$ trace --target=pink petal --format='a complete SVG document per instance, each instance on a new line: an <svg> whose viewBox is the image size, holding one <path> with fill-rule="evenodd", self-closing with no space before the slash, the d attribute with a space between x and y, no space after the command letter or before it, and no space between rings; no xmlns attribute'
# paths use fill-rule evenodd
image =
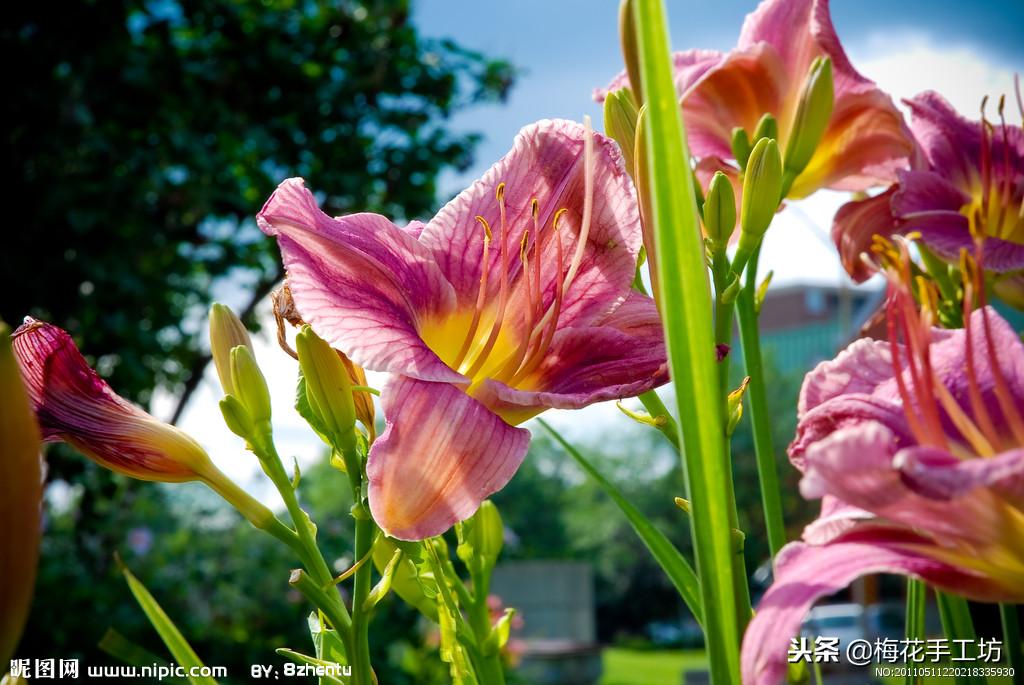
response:
<svg viewBox="0 0 1024 685"><path fill-rule="evenodd" d="M873 394L877 388L893 376L891 345L887 342L862 338L853 342L834 359L822 362L805 377L798 401L798 417L802 417L809 411L829 400L846 394Z"/></svg>
<svg viewBox="0 0 1024 685"><path fill-rule="evenodd" d="M377 214L355 214L333 219L319 210L314 197L299 178L284 180L256 218L262 231L277 238L288 275L291 292L299 312L321 337L366 369L397 372L419 378L457 382L465 379L447 367L422 340L417 331L423 320L447 315L456 305L454 292L428 251L414 238L415 226L404 231Z"/></svg>
<svg viewBox="0 0 1024 685"><path fill-rule="evenodd" d="M775 561L775 582L762 599L743 639L742 658L743 682L747 685L776 685L784 681L791 638L797 635L804 616L815 601L844 588L860 576L875 573L889 573L914 576L940 587L976 599L1018 601L1022 595L1019 588L1010 590L969 572L920 555L900 546L911 547L914 541L902 533L877 530L845 541L819 546L791 543L781 550Z"/></svg>
<svg viewBox="0 0 1024 685"><path fill-rule="evenodd" d="M511 427L481 404L451 384L427 382L395 375L383 391L383 409L387 423L386 430L373 444L367 461L368 497L374 519L388 535L401 539L417 540L443 533L455 523L471 516L483 500L504 486L515 473L527 452L530 436L529 431Z"/></svg>
<svg viewBox="0 0 1024 685"><path fill-rule="evenodd" d="M170 482L192 480L199 477L190 458L205 462L205 452L192 438L171 426L162 423L115 393L88 364L67 332L48 323L28 319L13 333L12 345L45 442L65 441L105 467L135 478Z"/></svg>
<svg viewBox="0 0 1024 685"><path fill-rule="evenodd" d="M858 507L854 507L831 495L824 495L822 499L821 511L817 519L806 526L802 534L803 540L808 543L818 545L825 544L847 533L863 522L876 520L875 515Z"/></svg>
<svg viewBox="0 0 1024 685"><path fill-rule="evenodd" d="M863 260L863 255L870 255L874 236L891 237L896 229L896 223L890 207L891 200L898 187L893 186L881 194L871 197L846 203L839 209L833 220L832 237L839 251L843 266L855 281L862 282L869 278L875 273L875 269Z"/></svg>
<svg viewBox="0 0 1024 685"><path fill-rule="evenodd" d="M711 50L692 49L673 53L673 73L677 91L681 97L691 85L709 69L719 63L723 58L723 53ZM628 75L624 69L604 88L598 88L594 90L593 97L596 102L603 103L608 94L630 86Z"/></svg>
<svg viewBox="0 0 1024 685"><path fill-rule="evenodd" d="M898 454L894 464L900 471L903 482L918 494L931 499L952 500L967 496L980 489L990 489L1019 506L1024 504L1024 449L1016 449L1001 453L991 458L962 460L943 450L927 447L917 447L903 450Z"/></svg>
<svg viewBox="0 0 1024 685"><path fill-rule="evenodd" d="M551 348L538 369L514 388L490 378L473 391L480 401L511 423L520 423L548 408L578 409L596 402L636 396L668 381L668 370L661 323L652 299L634 291L622 305L594 327L562 328L554 337Z"/></svg>
<svg viewBox="0 0 1024 685"><path fill-rule="evenodd" d="M930 167L945 177L955 186L967 192L980 176L981 146L980 123L973 122L960 115L941 95L932 91L926 91L905 102L911 108L913 133Z"/></svg>
<svg viewBox="0 0 1024 685"><path fill-rule="evenodd" d="M495 190L504 182L509 273L513 291L508 319L514 326L524 318L515 313L527 305L519 251L524 232L530 231L526 249L531 264L536 257L535 240L541 234L541 281L545 307L553 300L556 282L561 282L553 237L561 239L565 272L577 247L584 205L584 126L565 120L544 120L523 128L510 151L477 181L442 208L421 232L420 241L455 288L460 308L473 308L480 288L484 232L476 216L485 218L492 230L488 292L496 299L502 274L500 269L501 219ZM566 294L559 325L579 325L611 310L629 291L642 238L635 193L615 142L595 133L594 200L593 217L579 270ZM539 202L539 231L533 227L531 208L534 198ZM552 233L551 221L562 208L568 210L561 219L558 233Z"/></svg>

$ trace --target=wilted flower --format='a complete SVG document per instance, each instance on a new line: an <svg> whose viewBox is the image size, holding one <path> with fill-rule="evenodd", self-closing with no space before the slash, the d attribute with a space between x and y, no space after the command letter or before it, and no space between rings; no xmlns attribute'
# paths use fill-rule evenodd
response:
<svg viewBox="0 0 1024 685"><path fill-rule="evenodd" d="M733 143L734 129L741 129L750 144L761 117L768 112L778 121L778 138L788 170L795 173L787 196L800 199L823 187L858 191L893 180L894 172L911 154L912 146L901 117L890 98L853 68L839 41L831 22L828 0L765 0L745 21L736 48L727 54L706 50L692 50L674 54L676 84L682 106L690 151L697 159L713 158L717 166L736 158ZM625 71L594 95L601 101L607 93L629 85ZM819 121L827 104L832 107L822 132ZM834 86L831 103L822 90L831 81ZM831 61L829 77L823 57Z"/></svg>
<svg viewBox="0 0 1024 685"><path fill-rule="evenodd" d="M634 192L614 143L571 121L543 121L523 129L509 154L429 221L400 228L382 216L364 213L333 219L322 213L300 178L284 181L257 217L263 231L278 238L296 308L317 334L365 369L394 373L382 395L387 431L375 441L368 457L369 502L376 521L392 536L413 539L436 535L474 512L482 500L508 482L526 454L530 433L514 426L550 407L578 408L593 402L638 394L666 381L668 369L654 300L630 290L642 235Z"/></svg>
<svg viewBox="0 0 1024 685"><path fill-rule="evenodd" d="M788 544L775 559L775 582L764 597L743 641L743 681L752 685L778 683L785 673L788 646L810 604L868 573L895 573L919 577L934 586L978 601L1024 601L1024 345L1006 321L988 306L965 312L963 330L932 329L934 295L918 281L923 308L919 313L911 292L909 258L904 247L888 300L890 342L859 339L834 360L822 363L806 377L800 396L798 432L789 455L804 474L799 488L806 498L822 498L821 516L804 531L804 542ZM979 293L977 267L966 262L970 276L965 285L968 303Z"/></svg>
<svg viewBox="0 0 1024 685"><path fill-rule="evenodd" d="M956 264L963 249L973 253L980 242L986 270L998 274L997 283L1024 271L1024 132L1020 127L965 119L935 92L925 92L906 102L912 111L911 129L920 148L912 169L899 172L897 183L882 195L848 203L836 215L832 233L847 269L856 280L864 280L875 271L861 256L869 250L874 235L889 236L913 231L919 233L924 244L938 257ZM1024 303L1024 293L1005 292L1014 303Z"/></svg>

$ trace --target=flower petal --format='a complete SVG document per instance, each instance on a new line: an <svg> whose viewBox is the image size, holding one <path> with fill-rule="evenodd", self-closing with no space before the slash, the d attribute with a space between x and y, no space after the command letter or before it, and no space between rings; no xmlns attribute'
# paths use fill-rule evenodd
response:
<svg viewBox="0 0 1024 685"><path fill-rule="evenodd" d="M879 195L849 202L840 207L833 220L832 238L838 249L844 268L856 282L862 282L874 275L876 269L862 258L864 254L869 255L874 236L878 235L888 238L896 231L896 223L890 205L891 200L898 188L894 185Z"/></svg>
<svg viewBox="0 0 1024 685"><path fill-rule="evenodd" d="M868 422L880 424L893 433L897 446L914 444L914 438L907 424L903 408L899 401L880 396L860 394L838 396L809 410L799 420L796 436L787 449L792 464L802 471L806 469L805 454L810 447L841 429L857 427Z"/></svg>
<svg viewBox="0 0 1024 685"><path fill-rule="evenodd" d="M427 318L444 316L455 307L455 294L431 256L414 238L415 226L402 230L380 215L355 214L333 219L319 210L314 197L299 178L284 180L256 218L262 231L276 237L281 249L292 295L299 312L319 335L363 367L379 371L397 372L424 379L457 382L464 379L446 366L420 338L417 327Z"/></svg>
<svg viewBox="0 0 1024 685"><path fill-rule="evenodd" d="M810 410L834 398L850 394L873 394L879 387L893 376L891 343L862 338L853 342L834 359L819 363L817 367L807 374L801 389L798 404L798 417L802 417Z"/></svg>
<svg viewBox="0 0 1024 685"><path fill-rule="evenodd" d="M872 521L876 519L875 515L870 512L848 504L831 495L824 495L822 499L821 511L817 519L806 526L802 534L803 540L810 544L826 544L846 533L865 521Z"/></svg>
<svg viewBox="0 0 1024 685"><path fill-rule="evenodd" d="M634 291L623 304L593 327L565 328L556 333L549 351L536 371L512 388L490 378L473 391L474 396L510 423L520 423L548 408L577 409L599 401L633 397L668 381L668 368L661 323L653 299Z"/></svg>
<svg viewBox="0 0 1024 685"><path fill-rule="evenodd" d="M475 304L481 283L484 231L475 217L486 219L494 236L491 244L488 292L495 299L502 275L500 256L501 216L495 191L503 182L511 294L507 321L514 325L525 319L515 313L528 306L520 252L525 232L530 231L524 248L531 264L537 257L537 239L540 234L541 282L545 308L553 300L556 280L562 282L553 237L561 241L565 273L578 246L584 207L585 127L567 120L544 120L521 129L510 151L474 183L445 206L424 228L419 238L455 288L460 308L471 309ZM642 236L634 190L615 142L595 132L593 211L591 223L578 271L563 300L560 325L579 325L609 311L626 295L632 281ZM560 209L566 209L557 232L552 232L551 222ZM539 202L538 230L533 229L532 200Z"/></svg>
<svg viewBox="0 0 1024 685"><path fill-rule="evenodd" d="M530 436L529 431L511 427L481 404L454 386L446 383L433 383L395 375L383 391L383 409L387 423L385 432L374 442L368 457L369 504L375 520L388 535L401 539L417 540L443 533L455 523L471 516L484 499L504 486L515 473L527 452Z"/></svg>
<svg viewBox="0 0 1024 685"><path fill-rule="evenodd" d="M115 393L86 362L67 332L48 323L27 319L13 334L13 346L44 441L65 441L107 468L138 479L174 482L197 479L209 461L203 449L189 436L173 427L161 422Z"/></svg>
<svg viewBox="0 0 1024 685"><path fill-rule="evenodd" d="M913 545L913 539L901 540L898 533L878 530L858 536L850 536L843 541L821 546L791 543L781 550L775 561L775 581L760 603L743 639L742 654L743 682L747 685L776 685L784 680L790 640L798 633L803 617L814 602L843 588L860 576L873 573L893 573L921 578L937 586L975 599L1019 601L1020 590L1013 592L972 573L920 555L900 547Z"/></svg>
<svg viewBox="0 0 1024 685"><path fill-rule="evenodd" d="M709 69L719 63L724 57L723 53L713 50L691 49L673 53L673 75L677 93L681 96L685 93L687 89ZM593 93L594 100L599 103L603 103L608 94L630 86L627 72L623 70L604 88L595 89Z"/></svg>
<svg viewBox="0 0 1024 685"><path fill-rule="evenodd" d="M953 185L967 192L979 177L981 150L981 125L962 116L940 95L933 91L926 91L904 102L911 109L913 133L930 167L941 172Z"/></svg>
<svg viewBox="0 0 1024 685"><path fill-rule="evenodd" d="M1024 449L1016 449L1001 453L991 458L962 460L945 451L929 447L916 447L902 450L893 462L900 472L903 482L918 494L931 499L951 500L968 495L978 488L992 489L1018 506L1024 506Z"/></svg>

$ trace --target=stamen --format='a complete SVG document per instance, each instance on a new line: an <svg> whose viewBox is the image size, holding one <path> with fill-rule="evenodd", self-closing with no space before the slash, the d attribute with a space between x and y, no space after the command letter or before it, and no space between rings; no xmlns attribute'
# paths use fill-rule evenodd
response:
<svg viewBox="0 0 1024 685"><path fill-rule="evenodd" d="M505 182L500 182L496 190L496 199L499 205L500 221L500 249L501 273L498 310L485 343L464 375L473 378L484 364L496 342L502 326L508 299L509 284L508 279L509 265L507 245L507 229L505 196Z"/></svg>
<svg viewBox="0 0 1024 685"><path fill-rule="evenodd" d="M543 305L542 298L542 288L541 279L542 275L541 264L541 252L543 237L538 223L539 215L539 205L538 201L535 197L532 201L531 213L534 231L534 304L534 308L531 314L531 321L536 321L540 316Z"/></svg>
<svg viewBox="0 0 1024 685"><path fill-rule="evenodd" d="M594 168L595 157L592 127L590 117L586 116L584 120L585 129L584 150L584 185L585 193L583 214L581 226L575 252L563 285L563 294L571 285L580 266L589 236L593 212Z"/></svg>
<svg viewBox="0 0 1024 685"><path fill-rule="evenodd" d="M970 323L975 294L974 285L976 270L976 263L966 249L962 249L961 253L960 266L963 277L963 318L965 330L966 346L968 352L966 356L966 368L968 384L968 390L972 413L981 430L988 442L994 445L1000 445L999 434L992 422L981 395L974 359L973 327Z"/></svg>
<svg viewBox="0 0 1024 685"><path fill-rule="evenodd" d="M981 170L982 174L981 203L981 210L982 216L987 216L988 212L989 195L992 176L992 161L991 140L989 134L990 125L987 120L986 111L988 96L983 97L981 105L981 118L980 122L981 132Z"/></svg>
<svg viewBox="0 0 1024 685"><path fill-rule="evenodd" d="M486 219L479 215L474 218L480 223L484 230L484 237L482 255L481 277L472 320L460 350L451 367L457 370L463 363L472 343L475 338L485 301L489 274L489 248L492 237L491 229Z"/></svg>
<svg viewBox="0 0 1024 685"><path fill-rule="evenodd" d="M1002 413L1011 430L1018 445L1024 446L1024 420L1015 404L1014 400L1002 372L992 336L988 307L981 308L988 355L994 381L994 391Z"/></svg>

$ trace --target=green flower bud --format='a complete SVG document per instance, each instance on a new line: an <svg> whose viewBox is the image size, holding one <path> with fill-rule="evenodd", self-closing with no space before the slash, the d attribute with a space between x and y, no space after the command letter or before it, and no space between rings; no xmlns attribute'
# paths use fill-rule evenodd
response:
<svg viewBox="0 0 1024 685"><path fill-rule="evenodd" d="M484 563L487 568L493 567L502 550L504 539L504 528L500 514L496 506L489 500L485 500L473 517L473 526L471 531L472 543L477 555Z"/></svg>
<svg viewBox="0 0 1024 685"><path fill-rule="evenodd" d="M269 422L271 417L271 405L269 391L264 377L258 366L251 350L242 344L233 348L230 353L230 359L231 377L234 388L234 394L246 409L254 424Z"/></svg>
<svg viewBox="0 0 1024 685"><path fill-rule="evenodd" d="M640 72L640 56L637 38L637 33L635 21L634 0L622 0L620 5L619 20L620 41L625 65L631 88L639 104L644 102Z"/></svg>
<svg viewBox="0 0 1024 685"><path fill-rule="evenodd" d="M254 429L253 421L245 407L234 395L226 395L219 404L224 421L228 428L237 436L247 439L253 435Z"/></svg>
<svg viewBox="0 0 1024 685"><path fill-rule="evenodd" d="M230 352L234 347L245 346L252 351L253 347L248 333L242 323L230 308L220 303L215 303L210 307L209 320L209 325L211 353L223 390L226 395L234 394L234 386L231 376Z"/></svg>
<svg viewBox="0 0 1024 685"><path fill-rule="evenodd" d="M632 179L635 175L635 140L638 112L630 91L626 89L621 89L608 95L605 100L604 107L604 118L606 135L617 142L622 152L626 169Z"/></svg>
<svg viewBox="0 0 1024 685"><path fill-rule="evenodd" d="M754 132L752 139L755 145L761 138L778 139L779 135L779 130L777 121L773 115L765 112L759 120Z"/></svg>
<svg viewBox="0 0 1024 685"><path fill-rule="evenodd" d="M746 167L752 147L751 143L746 131L741 127L735 127L732 132L731 147L734 157L741 169Z"/></svg>
<svg viewBox="0 0 1024 685"><path fill-rule="evenodd" d="M703 207L703 214L705 230L715 247L725 247L734 230L736 222L735 194L730 181L724 173L717 171L711 180Z"/></svg>
<svg viewBox="0 0 1024 685"><path fill-rule="evenodd" d="M827 57L818 57L813 62L803 86L786 147L784 158L784 167L787 174L794 178L807 166L821 140L830 119L833 107L834 90L831 59Z"/></svg>
<svg viewBox="0 0 1024 685"><path fill-rule="evenodd" d="M782 163L777 143L774 139L760 138L751 153L744 177L740 219L741 233L732 270L739 274L750 255L758 245L777 211L781 197L782 183Z"/></svg>
<svg viewBox="0 0 1024 685"><path fill-rule="evenodd" d="M303 326L296 338L296 349L306 385L307 398L313 411L317 413L324 427L335 441L342 443L334 446L346 451L354 447L354 429L356 417L349 372L335 350L326 342L317 336L309 326Z"/></svg>

